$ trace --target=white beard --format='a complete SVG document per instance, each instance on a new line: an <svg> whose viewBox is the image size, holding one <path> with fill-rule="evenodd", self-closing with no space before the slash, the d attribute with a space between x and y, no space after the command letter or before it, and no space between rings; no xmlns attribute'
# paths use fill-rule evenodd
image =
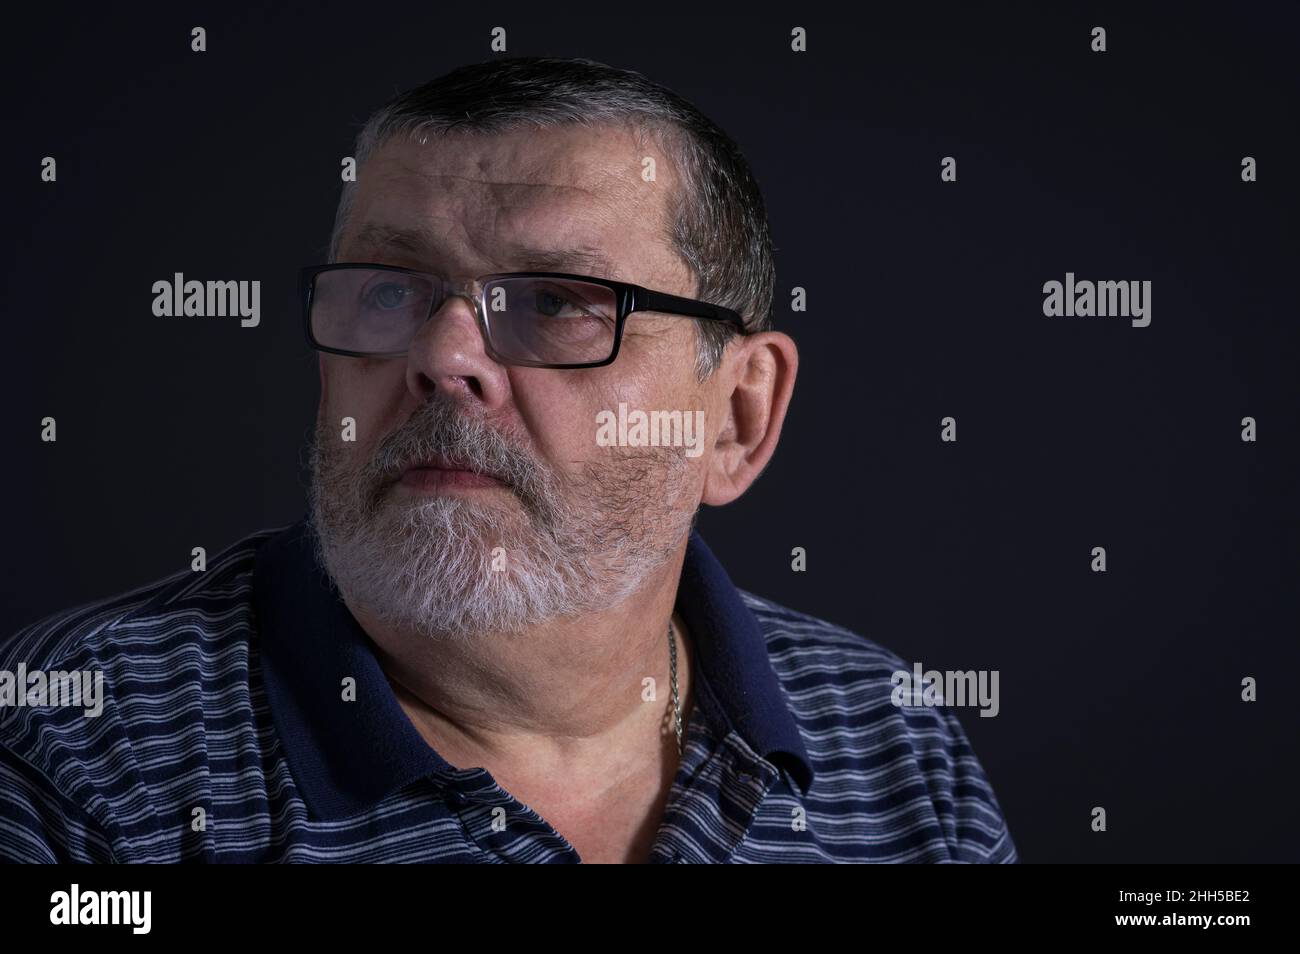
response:
<svg viewBox="0 0 1300 954"><path fill-rule="evenodd" d="M429 637L463 638L485 632L517 632L547 620L572 617L621 603L644 583L648 575L665 563L692 523L694 511L677 511L683 467L667 455L610 456L608 468L567 493L528 456L508 445L499 435L447 405L430 404L390 435L357 474L341 452L336 431L318 429L312 449L311 518L318 562L341 592L387 626ZM437 451L505 477L520 505L481 503L451 496L408 498L389 483L408 463Z"/></svg>

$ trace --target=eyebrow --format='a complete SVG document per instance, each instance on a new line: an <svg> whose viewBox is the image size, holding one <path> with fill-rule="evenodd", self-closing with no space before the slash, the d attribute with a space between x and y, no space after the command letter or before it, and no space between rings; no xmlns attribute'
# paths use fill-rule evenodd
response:
<svg viewBox="0 0 1300 954"><path fill-rule="evenodd" d="M502 247L501 260L515 263L515 269L523 271L564 271L617 280L618 268L601 249L585 243L559 248L545 248L519 243L510 243ZM436 232L426 227L400 227L371 223L362 227L355 236L354 243L357 247L371 250L396 250L413 254L426 261L437 260L440 243Z"/></svg>

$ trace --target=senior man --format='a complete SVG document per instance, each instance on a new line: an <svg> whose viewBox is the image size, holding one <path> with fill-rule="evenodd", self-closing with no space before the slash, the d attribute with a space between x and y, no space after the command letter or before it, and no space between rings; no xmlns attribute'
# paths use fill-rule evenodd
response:
<svg viewBox="0 0 1300 954"><path fill-rule="evenodd" d="M992 790L951 709L893 705L890 674L910 667L866 638L737 589L693 528L699 505L727 505L747 490L773 456L796 379L797 349L770 321L775 276L763 200L734 142L687 102L641 76L585 60L517 58L464 67L396 98L371 118L357 140L358 181L343 188L328 264L304 268L301 279L306 335L319 354L320 396L307 518L239 541L193 573L50 618L17 634L0 660L106 673L104 715L94 720L66 708L18 707L0 721L0 856L39 860L679 862L1014 861L1017 856Z"/></svg>

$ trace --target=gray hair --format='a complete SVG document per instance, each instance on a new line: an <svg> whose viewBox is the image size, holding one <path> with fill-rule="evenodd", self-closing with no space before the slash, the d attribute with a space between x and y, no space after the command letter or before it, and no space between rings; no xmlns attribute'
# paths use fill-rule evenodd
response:
<svg viewBox="0 0 1300 954"><path fill-rule="evenodd" d="M370 116L357 137L354 153L358 169L381 144L398 135L417 139L448 132L499 133L529 124L539 128L607 123L629 124L640 136L653 136L674 160L685 187L670 210L669 242L697 278L696 298L733 309L743 317L748 331L769 330L773 325L774 268L770 231L762 195L736 143L688 101L639 74L581 58L516 57L495 59L462 67L399 95ZM698 321L697 373L702 380L716 369L735 328L723 322ZM344 182L329 248L329 261L337 261L341 236L353 203L356 183Z"/></svg>

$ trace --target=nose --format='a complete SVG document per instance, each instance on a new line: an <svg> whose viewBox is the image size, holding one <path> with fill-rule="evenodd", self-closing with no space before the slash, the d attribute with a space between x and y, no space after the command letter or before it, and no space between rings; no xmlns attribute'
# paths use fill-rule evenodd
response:
<svg viewBox="0 0 1300 954"><path fill-rule="evenodd" d="M487 354L482 332L478 321L476 300L469 291L449 291L437 309L419 330L411 342L407 358L406 381L409 390L420 400L427 400L432 392L440 389L448 396L458 400L478 402L490 410L500 407L508 398L510 387L506 369Z"/></svg>

